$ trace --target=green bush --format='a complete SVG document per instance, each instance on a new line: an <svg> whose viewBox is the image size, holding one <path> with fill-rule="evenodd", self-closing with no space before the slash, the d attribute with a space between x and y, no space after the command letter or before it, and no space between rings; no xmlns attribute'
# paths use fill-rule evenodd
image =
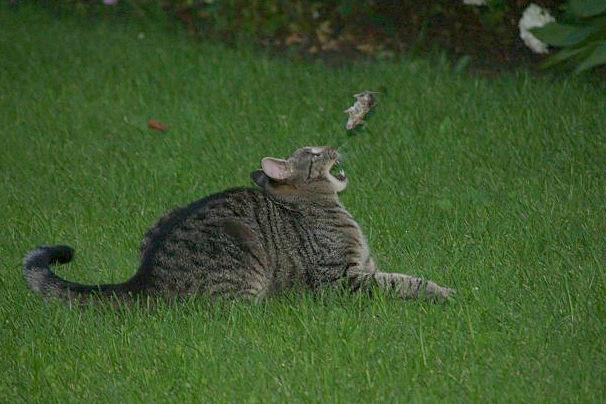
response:
<svg viewBox="0 0 606 404"><path fill-rule="evenodd" d="M90 14L109 14L148 15L160 10L184 23L190 32L215 37L229 41L246 38L274 47L292 50L306 54L327 53L340 50L347 55L354 53L389 57L397 52L442 49L463 58L495 64L499 66L529 60L533 57L520 43L517 21L530 0L489 0L485 6L477 7L464 4L462 0L435 0L429 1L407 0L328 0L322 1L290 0L119 0L115 6L104 6L101 0L52 0L51 5L63 4L63 8L78 9ZM554 10L564 4L564 0L533 0L544 7Z"/></svg>
<svg viewBox="0 0 606 404"><path fill-rule="evenodd" d="M543 27L532 30L533 34L542 41L552 46L562 48L559 52L550 57L542 66L549 67L563 63L576 65L575 72L579 73L593 68L597 66L606 64L606 0L570 0L567 5L566 11L559 22L549 23Z"/></svg>

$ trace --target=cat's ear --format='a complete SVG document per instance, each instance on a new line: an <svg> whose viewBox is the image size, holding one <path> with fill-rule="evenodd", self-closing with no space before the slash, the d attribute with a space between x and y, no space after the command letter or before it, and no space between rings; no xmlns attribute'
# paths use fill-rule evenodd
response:
<svg viewBox="0 0 606 404"><path fill-rule="evenodd" d="M288 178L291 173L286 160L279 159L268 157L262 159L261 164L263 172L270 178L274 180L284 180Z"/></svg>
<svg viewBox="0 0 606 404"><path fill-rule="evenodd" d="M265 187L269 181L269 180L268 176L263 172L263 170L258 169L260 170L256 170L251 173L251 178L253 182L257 185L262 188L266 188Z"/></svg>

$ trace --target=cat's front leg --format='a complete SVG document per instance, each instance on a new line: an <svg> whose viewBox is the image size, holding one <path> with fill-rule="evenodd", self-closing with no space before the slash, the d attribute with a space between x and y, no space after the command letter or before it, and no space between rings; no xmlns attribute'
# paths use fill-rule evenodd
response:
<svg viewBox="0 0 606 404"><path fill-rule="evenodd" d="M347 275L350 286L354 291L369 291L374 287L378 287L385 292L394 294L401 298L408 299L427 298L433 300L445 300L451 297L455 292L453 289L442 287L435 283L421 278L399 273L394 273L380 272L359 267L350 269ZM374 265L371 260L372 268L374 270Z"/></svg>
<svg viewBox="0 0 606 404"><path fill-rule="evenodd" d="M380 288L391 293L396 293L399 297L407 299L426 298L434 300L445 300L454 295L455 290L440 286L434 282L417 277L399 273L376 272L374 278Z"/></svg>

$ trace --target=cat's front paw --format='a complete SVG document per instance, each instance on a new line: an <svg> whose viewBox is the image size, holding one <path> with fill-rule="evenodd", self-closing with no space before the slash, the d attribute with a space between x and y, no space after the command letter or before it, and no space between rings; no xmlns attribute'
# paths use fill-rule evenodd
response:
<svg viewBox="0 0 606 404"><path fill-rule="evenodd" d="M441 298L445 300L449 300L453 299L455 294L456 294L456 290L451 288L441 287L440 288L439 294Z"/></svg>
<svg viewBox="0 0 606 404"><path fill-rule="evenodd" d="M429 297L436 301L441 302L452 300L455 294L456 294L456 290L451 288L443 287L440 286L431 282L428 288Z"/></svg>

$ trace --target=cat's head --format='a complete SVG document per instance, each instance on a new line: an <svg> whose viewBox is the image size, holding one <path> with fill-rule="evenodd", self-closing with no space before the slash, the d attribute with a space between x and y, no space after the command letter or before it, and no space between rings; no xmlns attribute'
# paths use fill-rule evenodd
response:
<svg viewBox="0 0 606 404"><path fill-rule="evenodd" d="M268 157L263 158L261 162L261 169L252 173L251 177L256 184L269 192L301 199L310 199L326 197L334 197L346 188L348 180L342 168L341 156L335 149L328 147L305 147L297 150L287 159Z"/></svg>

